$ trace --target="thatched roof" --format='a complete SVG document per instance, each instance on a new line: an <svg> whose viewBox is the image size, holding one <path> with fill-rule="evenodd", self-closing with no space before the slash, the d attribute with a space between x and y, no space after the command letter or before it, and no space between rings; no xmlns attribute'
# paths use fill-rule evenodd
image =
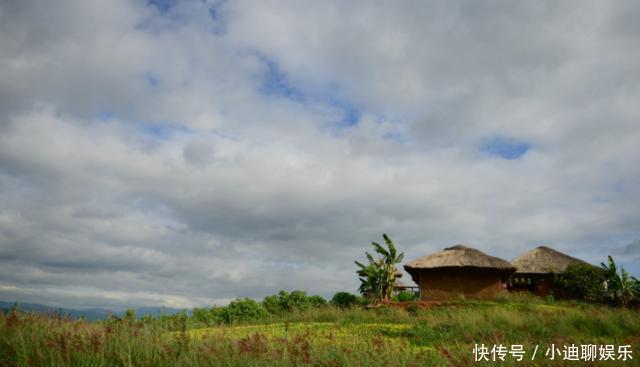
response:
<svg viewBox="0 0 640 367"><path fill-rule="evenodd" d="M417 285L414 284L408 285L400 280L398 279L396 279L394 284L394 288L398 289L413 288L417 288Z"/></svg>
<svg viewBox="0 0 640 367"><path fill-rule="evenodd" d="M450 268L469 267L476 268L488 268L511 272L515 269L513 265L507 261L496 257L490 256L481 251L462 245L457 245L412 261L403 266L410 273L414 270L419 269Z"/></svg>
<svg viewBox="0 0 640 367"><path fill-rule="evenodd" d="M561 273L573 262L587 263L579 259L570 256L545 246L539 246L523 254L512 261L511 264L517 268L516 273L542 274L553 273Z"/></svg>
<svg viewBox="0 0 640 367"><path fill-rule="evenodd" d="M406 284L404 284L401 280L397 279L396 279L394 283L394 288L406 288Z"/></svg>

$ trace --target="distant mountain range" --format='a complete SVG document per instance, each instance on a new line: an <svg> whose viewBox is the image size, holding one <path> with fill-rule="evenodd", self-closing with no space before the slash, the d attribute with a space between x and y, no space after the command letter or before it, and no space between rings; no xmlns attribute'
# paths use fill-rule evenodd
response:
<svg viewBox="0 0 640 367"><path fill-rule="evenodd" d="M18 305L19 309L24 311L48 314L56 314L70 317L76 319L83 317L88 320L102 320L107 318L111 315L115 315L120 317L124 315L126 311L114 311L107 309L98 308L86 309L75 309L56 307L32 303L21 303L0 301L0 310L9 310ZM156 317L162 315L171 315L182 312L183 309L170 308L164 307L141 307L135 309L137 317L149 315ZM189 314L192 312L187 310Z"/></svg>

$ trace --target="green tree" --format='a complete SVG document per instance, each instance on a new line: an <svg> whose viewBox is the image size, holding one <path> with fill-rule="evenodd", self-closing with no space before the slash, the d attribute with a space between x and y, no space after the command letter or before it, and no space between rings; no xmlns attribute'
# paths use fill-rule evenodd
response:
<svg viewBox="0 0 640 367"><path fill-rule="evenodd" d="M331 302L332 304L339 307L344 308L352 307L358 303L358 296L354 295L347 292L338 292L332 297Z"/></svg>
<svg viewBox="0 0 640 367"><path fill-rule="evenodd" d="M312 306L311 299L307 296L305 291L295 290L290 293L283 290L281 290L278 294L265 297L262 303L267 311L273 314L280 314L297 310L305 310Z"/></svg>
<svg viewBox="0 0 640 367"><path fill-rule="evenodd" d="M562 273L555 275L554 290L556 295L562 298L570 298L583 300L591 302L602 302L605 292L603 284L606 279L606 274L603 270L588 264L576 262L571 264Z"/></svg>
<svg viewBox="0 0 640 367"><path fill-rule="evenodd" d="M327 300L322 297L318 295L314 295L309 297L308 298L309 304L313 307L320 308L318 307L326 306L327 304Z"/></svg>
<svg viewBox="0 0 640 367"><path fill-rule="evenodd" d="M204 324L209 324L212 320L211 314L210 310L203 308L194 308L192 312L192 316L195 320Z"/></svg>
<svg viewBox="0 0 640 367"><path fill-rule="evenodd" d="M263 307L270 313L273 314L280 314L282 311L278 297L278 295L269 295L264 298L262 302Z"/></svg>
<svg viewBox="0 0 640 367"><path fill-rule="evenodd" d="M638 290L640 283L635 277L629 275L627 271L622 266L619 271L615 262L611 256L608 256L608 264L601 263L601 267L605 271L607 284L606 294L615 302L626 307L632 300L638 296Z"/></svg>
<svg viewBox="0 0 640 367"><path fill-rule="evenodd" d="M358 276L361 283L359 287L359 292L368 299L380 299L382 292L382 285L384 277L384 269L380 260L374 260L372 256L367 252L366 255L369 260L369 264L365 265L357 261L354 262L359 268L357 271Z"/></svg>
<svg viewBox="0 0 640 367"><path fill-rule="evenodd" d="M267 311L260 303L248 298L238 299L231 302L228 306L223 308L222 314L220 315L222 320L227 323L231 323L239 321L255 320L259 320L267 315Z"/></svg>
<svg viewBox="0 0 640 367"><path fill-rule="evenodd" d="M364 296L368 296L377 300L389 300L391 297L396 278L396 264L400 263L404 257L404 253L398 253L393 242L387 234L383 234L383 238L386 244L386 248L376 242L372 242L375 252L380 256L376 259L368 252L364 252L369 263L365 265L357 261L354 263L360 268L356 271L360 278L361 284L359 290Z"/></svg>

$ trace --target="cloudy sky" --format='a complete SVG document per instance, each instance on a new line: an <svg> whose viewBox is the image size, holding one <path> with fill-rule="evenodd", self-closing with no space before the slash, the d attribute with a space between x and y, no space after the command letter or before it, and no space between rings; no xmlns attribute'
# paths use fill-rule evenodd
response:
<svg viewBox="0 0 640 367"><path fill-rule="evenodd" d="M282 289L302 289L328 297L340 289L355 292L358 283L353 262L386 231L409 260L460 242L508 260L541 243L597 264L611 254L636 275L640 275L640 21L640 2L634 1L460 1L432 2L344 1L55 1L0 1L0 300L44 303L58 306L118 308L147 305L187 307L223 304L236 297L261 298Z"/></svg>

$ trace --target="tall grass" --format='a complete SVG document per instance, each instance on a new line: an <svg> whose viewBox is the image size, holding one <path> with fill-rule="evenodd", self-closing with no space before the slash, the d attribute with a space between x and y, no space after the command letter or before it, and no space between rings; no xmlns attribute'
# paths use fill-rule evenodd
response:
<svg viewBox="0 0 640 367"><path fill-rule="evenodd" d="M326 307L268 317L257 321L223 325L205 325L183 315L171 318L148 318L137 320L131 317L97 322L89 322L15 311L0 315L0 366L288 366L311 365L334 366L390 366L473 365L472 347L475 343L531 346L538 344L631 344L634 351L634 360L626 365L634 365L640 358L640 315L638 311L580 304L553 302L530 297L513 297L495 302L484 302L461 300L439 307L426 309L364 308L343 309ZM543 359L535 362L523 361L517 365L553 364Z"/></svg>

